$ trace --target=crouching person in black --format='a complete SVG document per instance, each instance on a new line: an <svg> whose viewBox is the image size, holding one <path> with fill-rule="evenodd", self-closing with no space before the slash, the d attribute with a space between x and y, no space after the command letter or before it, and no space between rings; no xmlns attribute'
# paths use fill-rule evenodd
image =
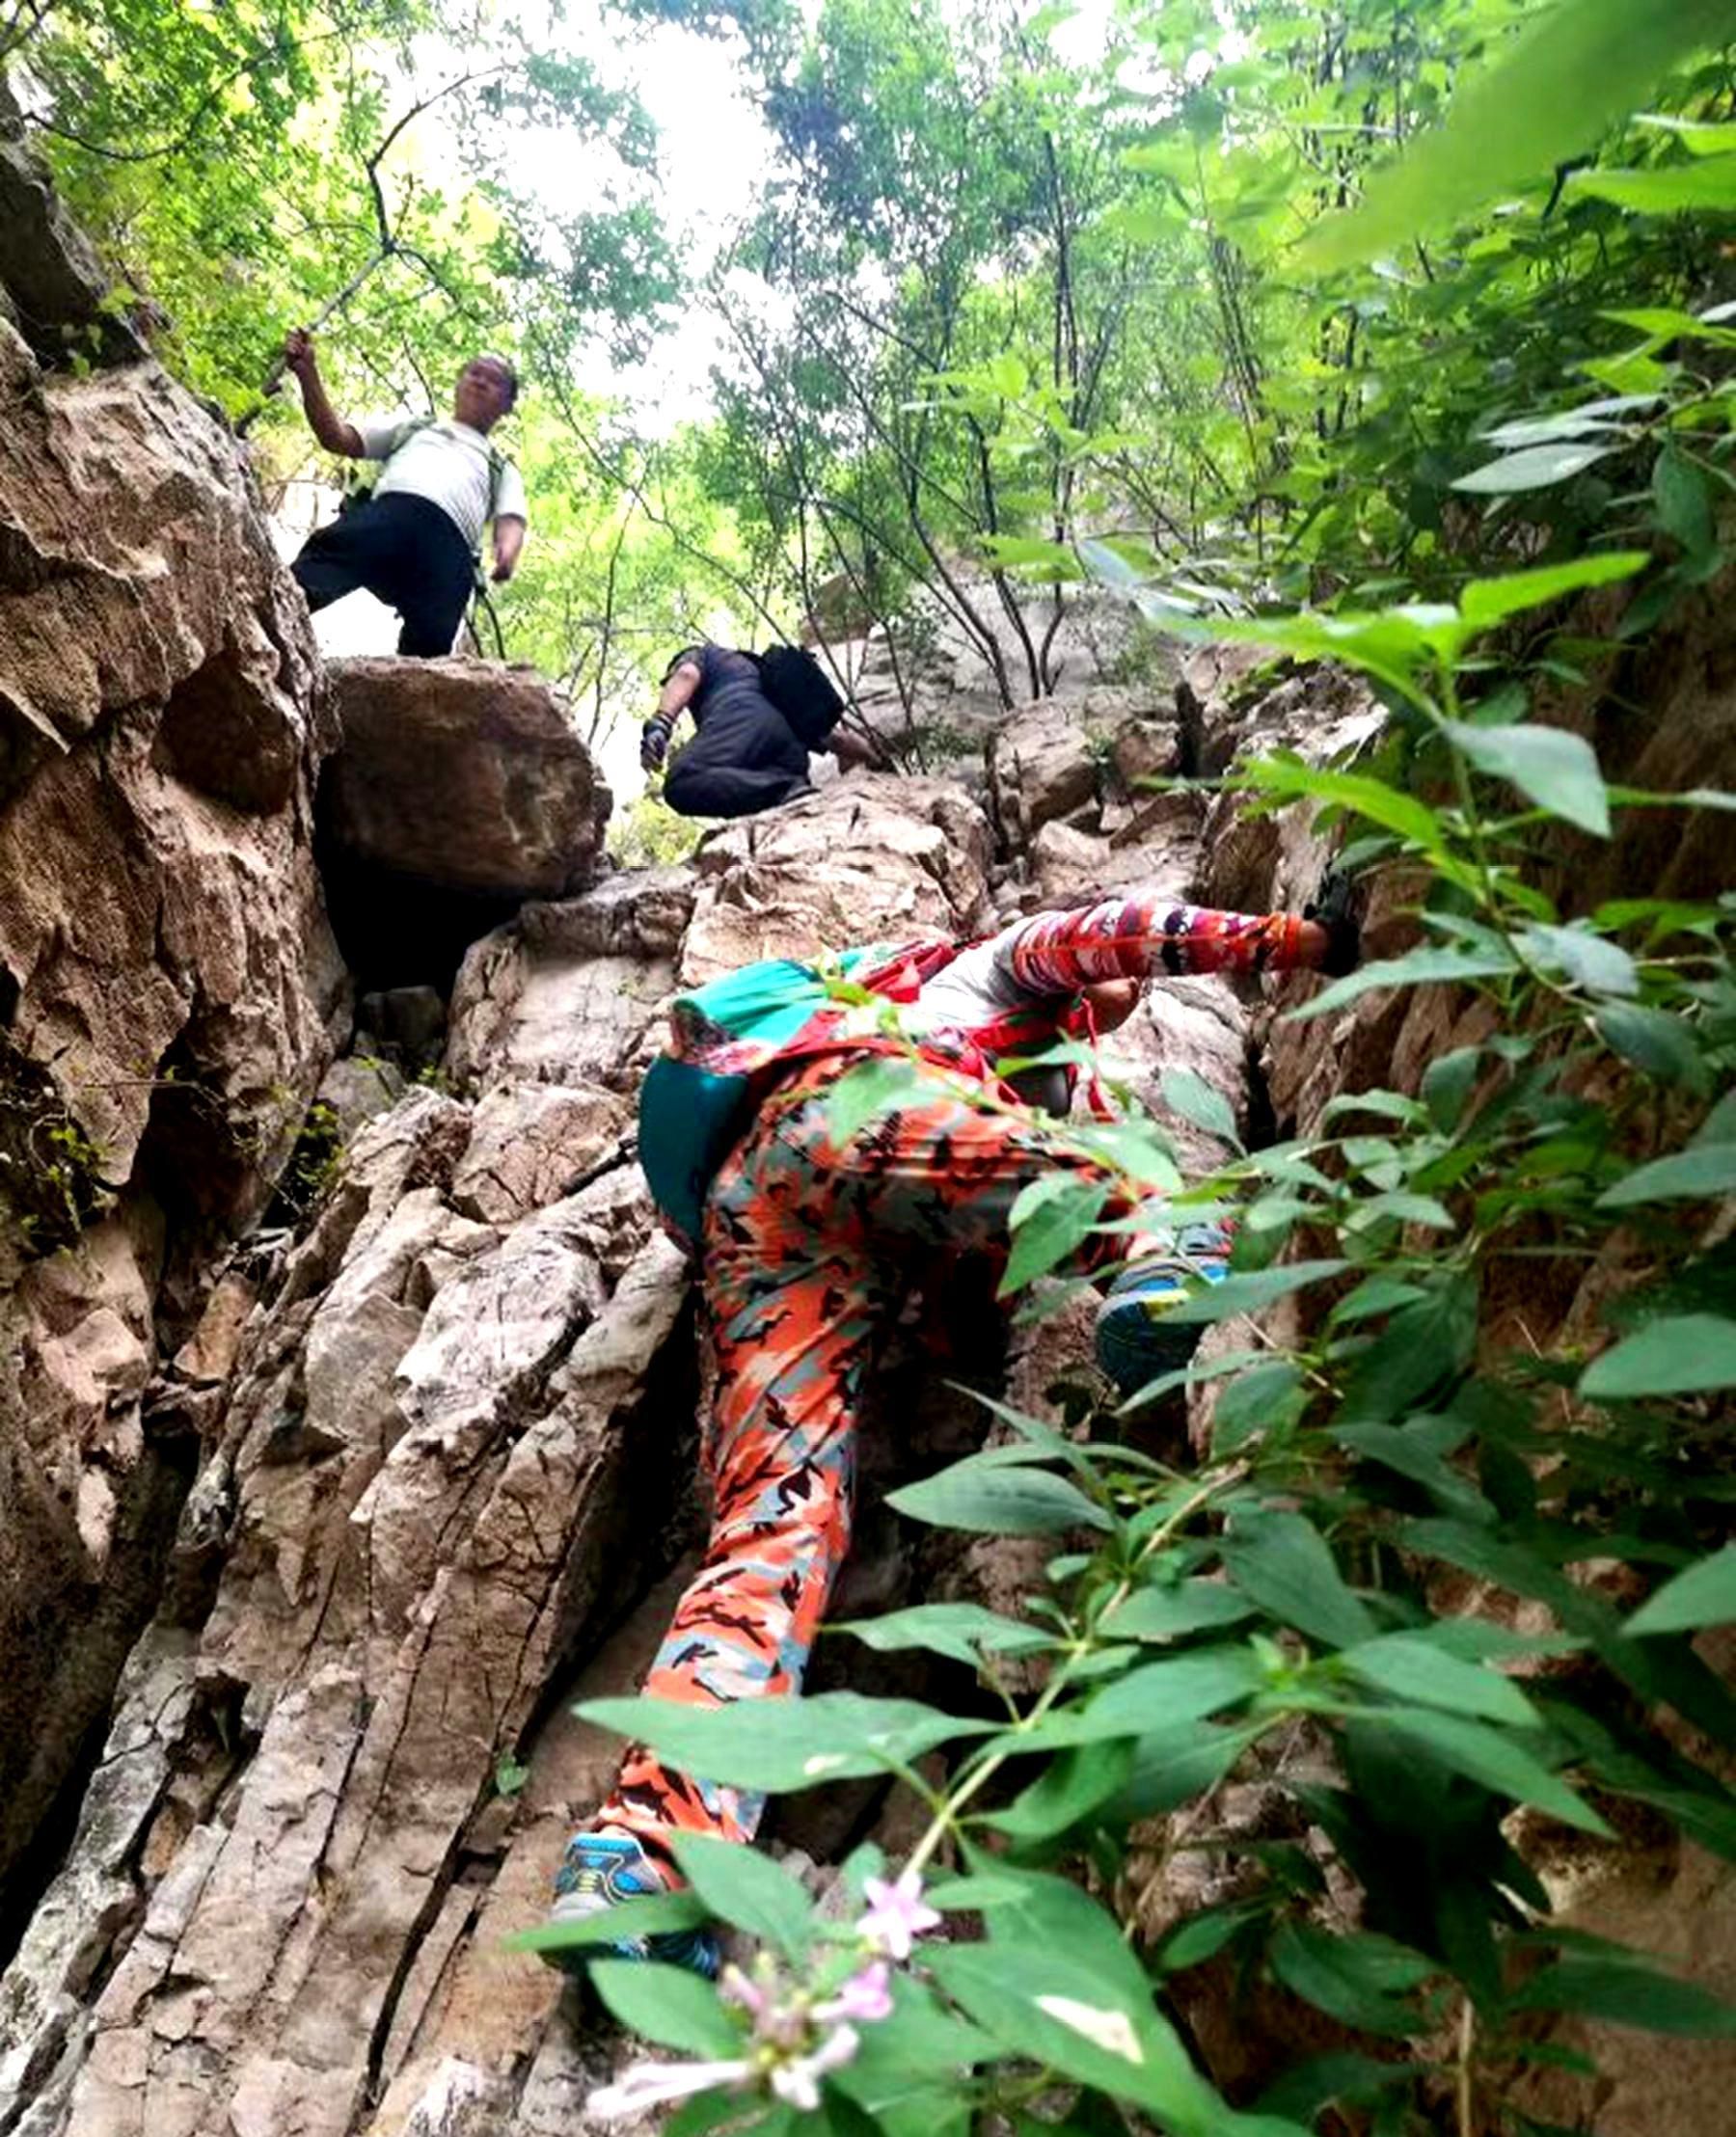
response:
<svg viewBox="0 0 1736 2137"><path fill-rule="evenodd" d="M402 656L439 657L451 651L475 578L484 527L493 525L494 581L508 581L516 567L527 528L526 494L517 469L488 442L488 433L515 405L517 375L505 358L488 354L472 359L458 376L450 419L347 419L338 414L325 392L311 334L298 329L285 338L285 365L298 378L310 429L328 451L384 463L370 496L310 537L291 568L314 611L363 586L398 612L402 623L397 649Z"/></svg>
<svg viewBox="0 0 1736 2137"><path fill-rule="evenodd" d="M759 656L708 642L680 652L665 672L657 712L644 727L639 759L649 772L662 767L675 727L684 711L692 717L696 734L670 763L663 798L675 811L690 816L730 818L752 814L812 792L808 777L810 751L830 750L845 763L866 761L873 753L854 737L836 732L844 703L810 655L794 648L777 646Z"/></svg>

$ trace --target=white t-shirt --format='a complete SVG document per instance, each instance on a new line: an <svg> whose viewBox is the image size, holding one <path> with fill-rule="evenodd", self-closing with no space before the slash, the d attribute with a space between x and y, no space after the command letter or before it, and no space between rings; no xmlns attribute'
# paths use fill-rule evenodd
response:
<svg viewBox="0 0 1736 2137"><path fill-rule="evenodd" d="M1011 1013L1045 1002L1066 1003L1071 994L1046 995L1020 983L1012 967L1013 951L1031 920L1029 916L1006 927L990 939L969 946L921 987L915 1002L901 1009L901 1025L909 1036L921 1038L953 1031L968 1034L999 1021ZM1011 1078L1012 1086L1024 1100L1055 1115L1067 1114L1071 1089L1064 1069L1057 1066L1025 1070ZM1042 1052L1039 1041L1021 1051Z"/></svg>
<svg viewBox="0 0 1736 2137"><path fill-rule="evenodd" d="M365 457L386 462L373 495L403 494L421 498L440 506L454 522L472 552L478 550L489 518L513 517L528 519L526 492L516 467L505 461L497 483L493 481L488 442L483 433L449 419L435 422L420 422L415 419L369 419L357 423Z"/></svg>

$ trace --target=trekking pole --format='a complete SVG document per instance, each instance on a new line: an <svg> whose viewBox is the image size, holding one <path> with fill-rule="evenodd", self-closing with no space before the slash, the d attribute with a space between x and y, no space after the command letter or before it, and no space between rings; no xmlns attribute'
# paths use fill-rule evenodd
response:
<svg viewBox="0 0 1736 2137"><path fill-rule="evenodd" d="M395 244L376 252L357 274L331 299L322 307L304 331L311 335L318 335L332 316L347 305L370 276L396 252ZM243 439L281 389L286 367L281 347L266 371L259 389L262 399L235 422L235 435Z"/></svg>
<svg viewBox="0 0 1736 2137"><path fill-rule="evenodd" d="M476 628L475 619L478 609L486 614L493 631L497 647L497 657L503 663L506 659L502 629L486 584L478 570L472 606L471 630L479 654L482 652L480 634Z"/></svg>

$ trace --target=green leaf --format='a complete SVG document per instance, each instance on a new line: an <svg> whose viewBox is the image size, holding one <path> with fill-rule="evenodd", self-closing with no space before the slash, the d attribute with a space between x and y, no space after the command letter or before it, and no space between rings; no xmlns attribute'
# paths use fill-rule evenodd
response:
<svg viewBox="0 0 1736 2137"><path fill-rule="evenodd" d="M1407 1408L1441 1383L1466 1369L1474 1356L1478 1325L1478 1290L1470 1275L1459 1273L1432 1285L1424 1297L1399 1307L1384 1329L1351 1366L1340 1416L1340 1429L1403 1416Z"/></svg>
<svg viewBox="0 0 1736 2137"><path fill-rule="evenodd" d="M1070 582L1081 579L1084 575L1077 557L1068 545L1037 537L999 535L982 536L983 551L992 565L1029 571L1049 582Z"/></svg>
<svg viewBox="0 0 1736 2137"><path fill-rule="evenodd" d="M746 2040L719 2002L715 1988L683 1968L652 1962L598 1960L589 1964L587 1976L610 2013L625 2028L644 2039L706 2060L741 2057L746 2049Z"/></svg>
<svg viewBox="0 0 1736 2137"><path fill-rule="evenodd" d="M1288 1360L1275 1358L1236 1375L1222 1392L1211 1416L1211 1443L1215 1458L1225 1457L1258 1435L1275 1441L1293 1427L1307 1406L1309 1393L1298 1368Z"/></svg>
<svg viewBox="0 0 1736 2137"><path fill-rule="evenodd" d="M1736 2033L1736 2008L1696 1984L1674 1979L1644 1964L1570 1954L1533 1977L1509 1997L1509 2009L1565 2011L1616 2025L1693 2038L1725 2037Z"/></svg>
<svg viewBox="0 0 1736 2137"><path fill-rule="evenodd" d="M1143 1734L1133 1740L1133 1767L1113 1806L1123 1830L1143 1818L1165 1815L1209 1794L1225 1777L1259 1732L1258 1727L1219 1727L1204 1721L1177 1724Z"/></svg>
<svg viewBox="0 0 1736 2137"><path fill-rule="evenodd" d="M1395 1633L1345 1650L1340 1659L1346 1669L1397 1698L1519 1726L1541 1726L1541 1718L1514 1682L1500 1673L1458 1659L1424 1637Z"/></svg>
<svg viewBox="0 0 1736 2137"><path fill-rule="evenodd" d="M1623 1633L1633 1637L1675 1633L1736 1620L1736 1545L1731 1545L1683 1571L1663 1585L1623 1626Z"/></svg>
<svg viewBox="0 0 1736 2137"><path fill-rule="evenodd" d="M1286 1021L1296 1021L1334 1013L1369 992L1384 987L1457 982L1505 975L1519 969L1516 958L1505 949L1466 949L1451 945L1427 945L1395 959L1374 960L1334 983L1306 1002L1288 1012Z"/></svg>
<svg viewBox="0 0 1736 2137"><path fill-rule="evenodd" d="M1228 1099L1193 1070L1185 1068L1164 1068L1159 1082L1163 1102L1189 1123L1238 1150L1241 1147L1234 1113Z"/></svg>
<svg viewBox="0 0 1736 2137"><path fill-rule="evenodd" d="M985 1653L1027 1654L1052 1648L1054 1637L1035 1626L1014 1620L972 1603L944 1603L906 1608L873 1619L847 1621L827 1626L826 1632L849 1634L879 1652L922 1648L978 1667Z"/></svg>
<svg viewBox="0 0 1736 2137"><path fill-rule="evenodd" d="M1583 924L1560 926L1534 924L1522 929L1519 937L1531 959L1546 968L1556 970L1589 992L1607 996L1632 996L1639 991L1639 974L1633 959L1618 945L1599 935Z"/></svg>
<svg viewBox="0 0 1736 2137"><path fill-rule="evenodd" d="M680 1770L729 1785L779 1792L809 1787L822 1780L882 1774L894 1763L907 1764L943 1742L987 1733L992 1724L958 1718L909 1700L866 1698L845 1691L808 1696L746 1699L709 1710L648 1696L611 1697L585 1702L574 1710L580 1718L644 1744Z"/></svg>
<svg viewBox="0 0 1736 2137"><path fill-rule="evenodd" d="M1705 473L1674 445L1667 445L1654 462L1651 483L1657 524L1692 555L1699 555L1713 549L1716 541L1711 490Z"/></svg>
<svg viewBox="0 0 1736 2137"><path fill-rule="evenodd" d="M1422 801L1371 776L1313 768L1291 754L1280 751L1269 757L1257 758L1242 768L1237 781L1251 789L1294 798L1310 798L1347 810L1397 832L1428 851L1439 851L1445 846L1445 831L1439 817Z"/></svg>
<svg viewBox="0 0 1736 2137"><path fill-rule="evenodd" d="M1195 1293L1163 1310L1166 1323L1180 1325L1216 1323L1240 1313L1256 1313L1282 1298L1341 1272L1349 1264L1342 1259L1318 1259L1293 1263L1273 1269L1233 1273L1217 1284L1204 1285Z"/></svg>
<svg viewBox="0 0 1736 2137"><path fill-rule="evenodd" d="M1223 1561L1235 1586L1284 1626L1295 1628L1334 1647L1352 1647L1371 1638L1376 1629L1366 1608L1344 1583L1326 1543L1313 1524L1297 1512L1264 1511L1237 1518L1223 1544Z"/></svg>
<svg viewBox="0 0 1736 2137"><path fill-rule="evenodd" d="M1136 1751L1132 1739L1121 1739L1067 1751L1049 1762L1038 1778L1005 1810L987 1814L981 1822L1017 1842L1048 1839L1069 1829L1117 1793L1132 1773Z"/></svg>
<svg viewBox="0 0 1736 2137"><path fill-rule="evenodd" d="M999 1939L991 1945L938 1945L928 1957L933 1974L971 2017L1016 2056L1033 2059L1073 2080L1141 2106L1177 2137L1229 2137L1230 2112L1196 2070L1172 2029L1147 1997L1134 1998L1121 1982L1104 1978L1063 1947L1031 1947Z"/></svg>
<svg viewBox="0 0 1736 2137"><path fill-rule="evenodd" d="M1485 727L1451 720L1442 723L1451 742L1482 771L1506 779L1541 808L1602 837L1610 835L1609 798L1594 752L1585 739L1561 729L1531 724Z"/></svg>
<svg viewBox="0 0 1736 2137"><path fill-rule="evenodd" d="M1303 1923L1287 1922L1280 1928L1267 1952L1275 1977L1304 2000L1357 2029L1400 2037L1419 2030L1421 2020L1415 2005L1400 1998L1437 1970L1435 1962L1400 1944L1374 1934L1337 1935Z"/></svg>
<svg viewBox="0 0 1736 2137"><path fill-rule="evenodd" d="M1690 1314L1657 1318L1597 1358L1582 1374L1577 1392L1590 1399L1609 1400L1702 1392L1736 1386L1736 1321L1710 1314Z"/></svg>
<svg viewBox="0 0 1736 2137"><path fill-rule="evenodd" d="M1477 1720L1412 1708L1377 1718L1423 1761L1436 1761L1470 1777L1496 1794L1536 1805L1561 1821L1609 1839L1614 1837L1605 1822L1579 1796L1510 1737Z"/></svg>
<svg viewBox="0 0 1736 2137"><path fill-rule="evenodd" d="M1383 2095L1401 2085L1408 2092L1414 2078L1408 2064L1378 2061L1372 2058L1340 2050L1314 2056L1287 2070L1261 2096L1258 2105L1267 2112L1288 2116L1311 2126L1321 2109L1330 2104L1365 2106L1377 2102Z"/></svg>
<svg viewBox="0 0 1736 2137"><path fill-rule="evenodd" d="M1467 631L1456 609L1443 604L1409 604L1370 613L1345 610L1251 618L1245 621L1213 621L1196 627L1191 635L1271 646L1301 659L1338 660L1380 678L1414 698L1417 669L1457 656Z"/></svg>
<svg viewBox="0 0 1736 2137"><path fill-rule="evenodd" d="M1165 1974L1183 1971L1215 1957L1249 1922L1260 1919L1268 1909L1262 1901L1240 1900L1224 1903L1185 1918L1166 1934L1155 1955L1157 1964Z"/></svg>
<svg viewBox="0 0 1736 2137"><path fill-rule="evenodd" d="M715 1916L780 1948L791 1959L800 1958L811 1938L813 1905L798 1880L773 1859L749 1847L707 1834L674 1831L669 1839L679 1865L696 1894Z"/></svg>
<svg viewBox="0 0 1736 2137"><path fill-rule="evenodd" d="M1626 579L1644 568L1651 560L1646 551L1623 551L1585 556L1571 561L1467 583L1460 596L1460 610L1466 621L1480 631L1491 627L1511 615L1555 601L1567 593Z"/></svg>
<svg viewBox="0 0 1736 2137"><path fill-rule="evenodd" d="M1551 486L1581 473L1611 453L1613 446L1581 440L1560 442L1530 447L1504 456L1455 479L1450 487L1470 494L1505 496Z"/></svg>
<svg viewBox="0 0 1736 2137"><path fill-rule="evenodd" d="M1025 1201L1030 1189L1023 1191L1012 1214L1013 1237L1011 1253L997 1292L1003 1299L1047 1272L1074 1252L1089 1234L1108 1196L1108 1182L1058 1175L1032 1183L1047 1191L1033 1204Z"/></svg>
<svg viewBox="0 0 1736 2137"><path fill-rule="evenodd" d="M706 1905L692 1892L676 1890L624 1901L597 1914L568 1922L544 1924L517 1933L503 1940L507 1949L538 1952L562 1950L601 1942L613 1942L624 1936L647 1935L695 1927L710 1919Z"/></svg>
<svg viewBox="0 0 1736 2137"><path fill-rule="evenodd" d="M1443 228L1525 184L1547 181L1552 171L1596 142L1606 128L1628 116L1637 100L1673 66L1701 46L1722 42L1729 23L1723 0L1676 0L1668 9L1634 8L1628 0L1563 0L1541 14L1533 14L1510 39L1491 40L1494 59L1456 87L1444 122L1424 133L1368 181L1360 206L1321 220L1300 249L1304 264L1325 270L1393 252L1433 229Z"/></svg>
<svg viewBox="0 0 1736 2137"><path fill-rule="evenodd" d="M1428 1063L1419 1090L1434 1125L1446 1134L1457 1127L1478 1079L1481 1056L1478 1047L1460 1047Z"/></svg>
<svg viewBox="0 0 1736 2137"><path fill-rule="evenodd" d="M1627 211L1643 214L1666 214L1696 209L1736 210L1736 155L1721 155L1675 166L1627 170L1585 169L1568 175L1567 191L1606 201Z"/></svg>
<svg viewBox="0 0 1736 2137"><path fill-rule="evenodd" d="M1680 1018L1665 1012L1627 1001L1612 1001L1601 1004L1594 1018L1596 1029L1610 1048L1646 1074L1703 1096L1710 1082L1709 1073L1689 1026Z"/></svg>
<svg viewBox="0 0 1736 2137"><path fill-rule="evenodd" d="M829 1089L824 1107L828 1136L839 1145L850 1144L867 1123L912 1094L916 1083L915 1069L909 1061L887 1056L875 1056L847 1070Z"/></svg>
<svg viewBox="0 0 1736 2137"><path fill-rule="evenodd" d="M1100 1620L1098 1630L1103 1637L1117 1639L1170 1640L1198 1631L1235 1623L1253 1613L1251 1604L1224 1582L1191 1578L1169 1586L1142 1588Z"/></svg>
<svg viewBox="0 0 1736 2137"><path fill-rule="evenodd" d="M1636 115L1635 123L1668 133L1693 154L1698 156L1736 152L1736 123L1695 122L1662 114L1648 113Z"/></svg>
<svg viewBox="0 0 1736 2137"><path fill-rule="evenodd" d="M888 1495L886 1503L910 1518L937 1527L968 1529L992 1534L1055 1534L1082 1525L1105 1530L1113 1526L1109 1515L1070 1481L1040 1468L983 1466L980 1457L970 1457L932 1476Z"/></svg>
<svg viewBox="0 0 1736 2137"><path fill-rule="evenodd" d="M1598 1207L1624 1207L1664 1201L1711 1199L1736 1189L1736 1141L1720 1144L1698 1145L1636 1168L1598 1197Z"/></svg>
<svg viewBox="0 0 1736 2137"><path fill-rule="evenodd" d="M1032 1744L1051 1738L1062 1744L1099 1742L1120 1735L1143 1735L1172 1730L1207 1718L1252 1695L1265 1684L1265 1671L1258 1657L1245 1647L1221 1647L1140 1665L1097 1694L1084 1709L1056 1710L1019 1736Z"/></svg>

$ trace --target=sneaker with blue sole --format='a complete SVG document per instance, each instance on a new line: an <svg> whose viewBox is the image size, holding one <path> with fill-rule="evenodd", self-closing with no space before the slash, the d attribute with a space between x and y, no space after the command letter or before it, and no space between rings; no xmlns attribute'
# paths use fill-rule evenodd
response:
<svg viewBox="0 0 1736 2137"><path fill-rule="evenodd" d="M1220 1284L1229 1273L1229 1233L1223 1225L1213 1222L1181 1228L1155 1252L1128 1265L1115 1280L1098 1310L1095 1339L1098 1364L1125 1398L1153 1380L1189 1364L1204 1330L1200 1323L1175 1323L1167 1311L1207 1285Z"/></svg>
<svg viewBox="0 0 1736 2137"><path fill-rule="evenodd" d="M570 1839L556 1880L554 1904L547 1919L550 1927L585 1921L626 1901L671 1892L679 1887L634 1835L616 1830L580 1831ZM591 1960L601 1957L678 1965L709 1981L718 1978L720 1957L717 1938L710 1929L698 1928L545 1950L540 1956L562 1972L583 1976Z"/></svg>

